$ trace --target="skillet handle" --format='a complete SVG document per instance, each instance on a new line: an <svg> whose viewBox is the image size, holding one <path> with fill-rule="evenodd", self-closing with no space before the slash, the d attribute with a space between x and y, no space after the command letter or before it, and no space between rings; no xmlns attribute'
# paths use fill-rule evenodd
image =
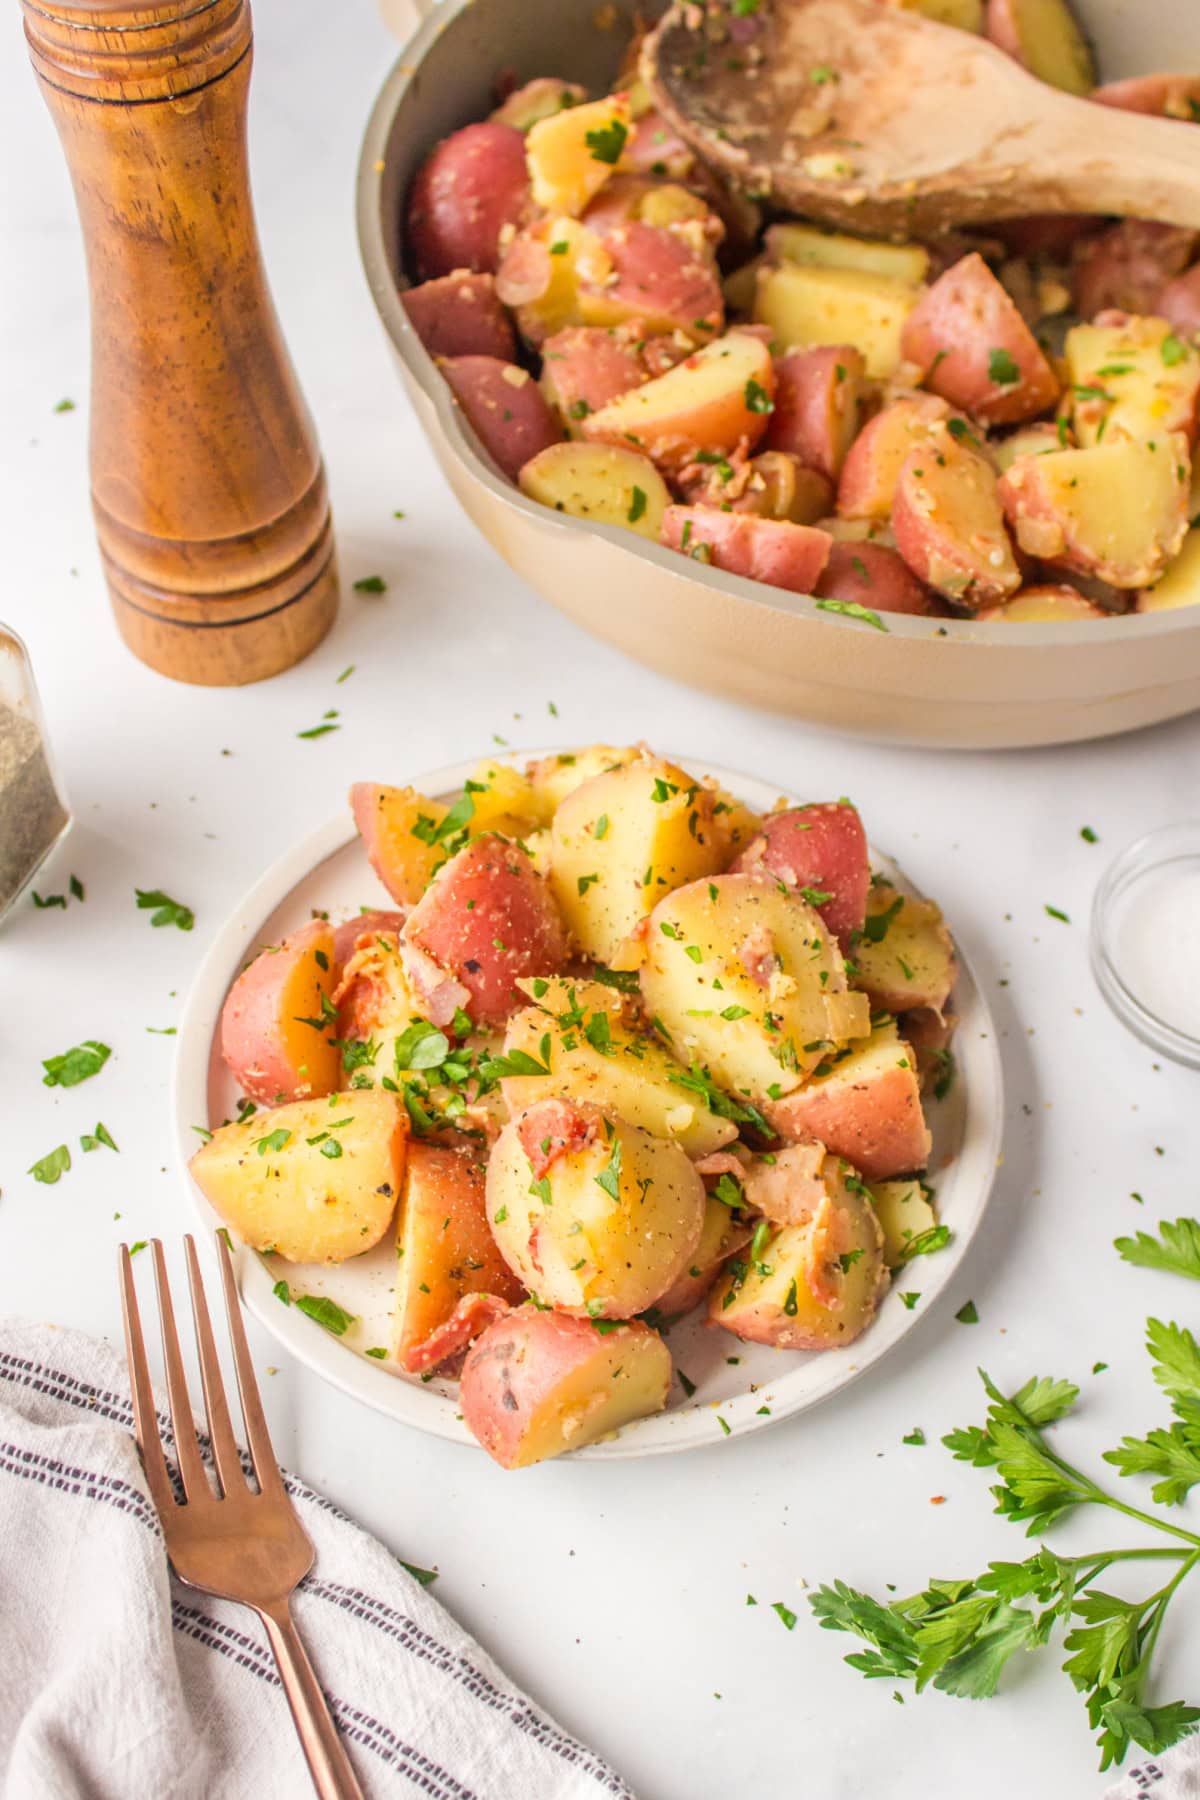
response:
<svg viewBox="0 0 1200 1800"><path fill-rule="evenodd" d="M379 10L386 26L401 42L407 42L431 11L436 0L378 0Z"/></svg>

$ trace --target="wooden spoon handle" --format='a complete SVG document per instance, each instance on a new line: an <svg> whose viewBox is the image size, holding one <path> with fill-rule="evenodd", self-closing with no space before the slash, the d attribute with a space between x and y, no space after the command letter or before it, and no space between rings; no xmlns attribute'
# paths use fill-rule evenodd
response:
<svg viewBox="0 0 1200 1800"><path fill-rule="evenodd" d="M252 29L246 0L23 0L30 55L67 155L87 250L92 324L91 476L93 505L105 572L120 631L137 655L161 672L189 682L226 686L258 679L290 666L322 639L337 610L337 582L328 496L316 438L282 338L263 271L250 196L245 144Z"/></svg>
<svg viewBox="0 0 1200 1800"><path fill-rule="evenodd" d="M1021 197L1029 212L1056 211L1114 214L1200 229L1200 127L1187 122L1148 117L1064 95L1036 122L1021 153L1026 172L1013 179L1024 183Z"/></svg>

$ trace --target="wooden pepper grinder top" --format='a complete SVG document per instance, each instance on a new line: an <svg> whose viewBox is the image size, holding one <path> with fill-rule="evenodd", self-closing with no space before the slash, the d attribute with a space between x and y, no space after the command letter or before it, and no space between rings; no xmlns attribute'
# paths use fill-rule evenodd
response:
<svg viewBox="0 0 1200 1800"><path fill-rule="evenodd" d="M337 580L328 494L313 427L290 362L265 279L249 192L245 134L252 37L247 0L169 0L139 5L108 0L22 0L30 55L67 156L86 242L92 321L91 485L97 530L112 603L123 638L141 659L164 674L196 684L231 685L262 679L295 663L320 641L336 616Z"/></svg>

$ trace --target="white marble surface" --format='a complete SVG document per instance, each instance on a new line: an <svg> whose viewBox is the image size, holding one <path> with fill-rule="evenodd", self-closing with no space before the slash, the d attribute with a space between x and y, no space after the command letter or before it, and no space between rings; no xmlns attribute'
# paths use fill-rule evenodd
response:
<svg viewBox="0 0 1200 1800"><path fill-rule="evenodd" d="M332 483L347 599L333 637L305 665L258 689L214 693L167 684L124 653L108 618L86 500L88 354L83 264L65 164L25 60L15 6L0 17L0 504L7 566L0 613L28 637L79 823L43 887L83 879L88 901L65 912L22 909L0 936L0 1307L113 1335L118 1329L115 1245L157 1233L174 1240L191 1221L168 1127L169 1028L210 933L268 860L339 806L351 778L403 779L491 744L637 737L777 777L790 789L855 796L877 841L944 902L1001 1019L1010 1109L1005 1158L989 1220L955 1287L886 1367L804 1421L686 1457L503 1474L479 1455L387 1425L286 1363L263 1382L280 1453L408 1559L441 1568L437 1594L548 1708L620 1766L644 1800L808 1793L822 1800L1091 1795L1102 1789L1080 1703L1049 1655L1011 1672L1004 1697L978 1705L931 1695L903 1705L841 1664L850 1641L816 1631L803 1590L836 1576L875 1590L981 1570L989 1557L1020 1554L1021 1537L992 1514L985 1475L951 1461L938 1436L981 1415L976 1363L1013 1386L1035 1371L1083 1379L1087 1400L1061 1440L1085 1459L1163 1415L1139 1340L1147 1313L1196 1320L1196 1294L1181 1281L1123 1267L1110 1247L1114 1233L1195 1208L1196 1076L1157 1061L1108 1018L1086 968L1086 922L1092 887L1107 858L1139 832L1194 811L1200 767L1200 720L1090 747L1011 756L907 753L838 741L674 687L590 641L521 587L455 510L396 381L358 267L351 216L359 129L394 49L371 11L305 4L260 7L251 142L262 237L283 321L320 429ZM1198 1594L1163 1633L1159 1698L1200 1698ZM100 1077L69 1092L42 1087L40 1060L88 1036L115 1047ZM36 1186L24 1170L100 1118L121 1147L82 1157L56 1187ZM160 884L196 908L195 932L152 931L132 889ZM314 743L295 736L336 704L343 729ZM1059 1532L1067 1548L1109 1536L1102 1518ZM350 580L383 573L384 598L353 596ZM779 1599L801 1614L790 1636L769 1607ZM981 1321L969 1329L953 1314L971 1296ZM282 1360L256 1329L259 1367ZM919 1424L928 1447L900 1443Z"/></svg>

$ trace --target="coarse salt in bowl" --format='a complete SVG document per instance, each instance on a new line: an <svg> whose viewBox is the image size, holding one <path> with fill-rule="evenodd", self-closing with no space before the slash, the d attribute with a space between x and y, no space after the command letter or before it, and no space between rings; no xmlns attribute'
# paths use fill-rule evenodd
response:
<svg viewBox="0 0 1200 1800"><path fill-rule="evenodd" d="M1142 837L1121 853L1108 868L1097 889L1092 909L1090 951L1093 973L1108 1004L1119 1019L1144 1042L1176 1062L1200 1069L1200 818L1169 826Z"/></svg>

